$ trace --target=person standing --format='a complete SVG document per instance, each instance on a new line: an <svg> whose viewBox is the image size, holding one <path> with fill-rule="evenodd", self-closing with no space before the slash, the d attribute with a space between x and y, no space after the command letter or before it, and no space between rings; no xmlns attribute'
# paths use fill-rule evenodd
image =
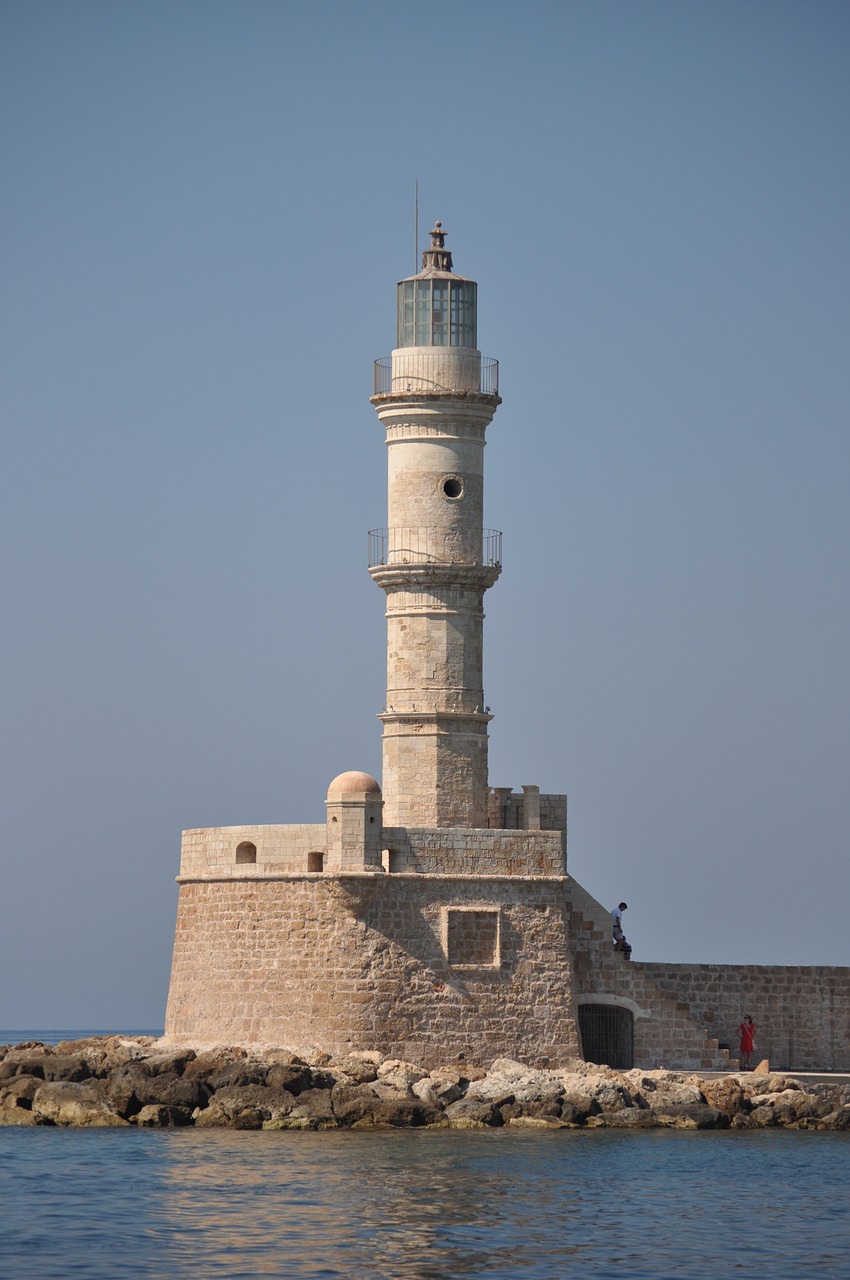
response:
<svg viewBox="0 0 850 1280"><path fill-rule="evenodd" d="M752 1055L754 1051L754 1038L756 1030L752 1017L748 1014L739 1026L740 1042L739 1050L742 1069L747 1070L752 1069L751 1065Z"/></svg>

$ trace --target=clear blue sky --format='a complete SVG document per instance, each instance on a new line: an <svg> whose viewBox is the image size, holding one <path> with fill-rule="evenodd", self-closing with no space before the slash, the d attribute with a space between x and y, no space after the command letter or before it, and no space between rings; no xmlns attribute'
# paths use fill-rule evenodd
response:
<svg viewBox="0 0 850 1280"><path fill-rule="evenodd" d="M848 677L850 6L843 2L645 0L544 3L292 3L263 0L6 0L0 11L3 262L2 891L0 895L0 1026L161 1026L170 958L182 827L322 820L326 783L344 768L380 773L380 711L384 698L384 602L366 574L366 530L385 524L385 445L369 400L373 360L394 346L395 281L413 270L413 187L420 180L422 230L441 217L459 271L480 281L480 348L501 360L503 403L489 432L486 524L504 531L504 576L487 597L485 677L491 724L491 781L570 794L570 871L608 907L624 896L636 959L848 964L850 693Z"/></svg>

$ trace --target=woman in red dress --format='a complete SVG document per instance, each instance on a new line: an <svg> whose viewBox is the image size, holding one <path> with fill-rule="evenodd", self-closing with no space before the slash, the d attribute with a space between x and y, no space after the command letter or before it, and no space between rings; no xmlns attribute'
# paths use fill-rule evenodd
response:
<svg viewBox="0 0 850 1280"><path fill-rule="evenodd" d="M756 1027L749 1013L739 1027L740 1037L740 1051L741 1065L743 1069L751 1069L751 1057L754 1051L754 1038Z"/></svg>

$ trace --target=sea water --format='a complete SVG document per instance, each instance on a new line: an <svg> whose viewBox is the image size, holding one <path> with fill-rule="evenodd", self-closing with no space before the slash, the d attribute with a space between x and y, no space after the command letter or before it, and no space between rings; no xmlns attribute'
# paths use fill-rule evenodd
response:
<svg viewBox="0 0 850 1280"><path fill-rule="evenodd" d="M850 1274L850 1134L759 1130L727 1132L563 1130L249 1132L198 1130L11 1128L0 1128L0 1276L5 1280L241 1280L249 1277L438 1280L483 1276L491 1280L549 1280L585 1276L646 1280L846 1279Z"/></svg>

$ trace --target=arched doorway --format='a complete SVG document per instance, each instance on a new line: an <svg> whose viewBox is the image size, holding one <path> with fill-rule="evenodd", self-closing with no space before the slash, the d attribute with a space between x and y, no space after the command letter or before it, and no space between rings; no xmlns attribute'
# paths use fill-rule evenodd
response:
<svg viewBox="0 0 850 1280"><path fill-rule="evenodd" d="M634 1052L633 1043L633 1015L629 1009L610 1004L588 1004L578 1005L579 1027L585 1060L598 1064L604 1064L619 1070L632 1069Z"/></svg>

